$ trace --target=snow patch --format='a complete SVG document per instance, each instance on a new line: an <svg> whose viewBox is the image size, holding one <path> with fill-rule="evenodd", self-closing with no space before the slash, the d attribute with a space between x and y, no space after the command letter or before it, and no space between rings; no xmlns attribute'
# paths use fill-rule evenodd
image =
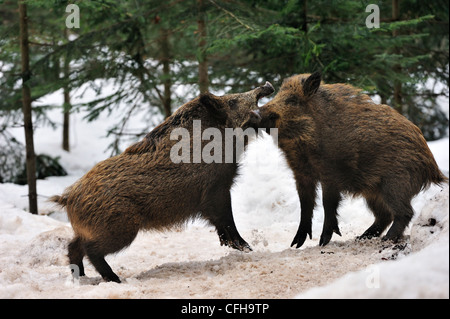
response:
<svg viewBox="0 0 450 319"><path fill-rule="evenodd" d="M418 195L412 202L416 214L403 242L397 245L391 245L378 239L358 242L355 237L362 234L373 222L373 216L362 198L345 198L339 209L339 221L342 237L335 235L326 247L318 247L323 221L323 211L320 188L313 220L313 238L307 240L301 249L289 248L300 221L300 206L292 172L288 169L285 158L267 135L251 144L242 161L238 178L232 190L232 203L235 222L242 237L251 244L254 252L242 253L220 245L215 229L200 221L194 221L181 230L166 232L140 232L130 247L105 258L124 283L105 283L89 262L85 259L86 276L74 282L68 266L67 245L72 237L72 230L65 212L46 200L50 196L63 193L64 188L72 184L96 163L108 157L104 152L111 141L104 132L116 119L101 117L98 121L87 123L82 120L84 113L73 113L71 121L73 137L71 154L60 150L60 130L37 128L36 150L61 157L60 163L69 171L69 176L53 177L37 181L40 216L32 215L25 211L27 206L27 186L0 183L0 298L291 298L296 296L302 298L448 298L449 280L449 229L448 225L449 187L432 186ZM428 143L441 170L449 176L449 138ZM57 109L49 114L55 122L62 122L62 114ZM23 129L15 132L18 140L23 140ZM52 99L61 100L60 93L55 93ZM133 120L140 126L142 119L138 117ZM86 93L84 99L89 100L90 93Z"/></svg>

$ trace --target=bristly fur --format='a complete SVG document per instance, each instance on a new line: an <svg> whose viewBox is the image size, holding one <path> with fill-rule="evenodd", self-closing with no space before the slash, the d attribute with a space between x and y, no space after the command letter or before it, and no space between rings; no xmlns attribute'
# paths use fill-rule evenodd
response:
<svg viewBox="0 0 450 319"><path fill-rule="evenodd" d="M312 236L311 220L315 203L317 183L322 183L323 200L325 219L320 245L328 244L333 232L340 234L336 216L342 193L364 196L375 217L375 223L362 235L365 237L378 236L393 222L385 238L396 241L401 237L413 214L410 202L413 196L432 183L441 184L449 181L439 169L435 160L419 128L387 105L377 105L359 89L347 84L325 84L321 82L319 73L297 75L286 79L275 98L260 109L260 127L278 127L279 147L286 153L287 160L294 173L301 204L301 223L292 245L302 246L308 235Z"/></svg>
<svg viewBox="0 0 450 319"><path fill-rule="evenodd" d="M240 250L250 250L249 246L237 231L232 215L230 190L237 172L237 162L229 163L174 163L170 156L171 148L177 142L170 139L170 134L174 128L183 128L190 132L191 144L190 154L192 154L193 120L200 120L202 128L214 127L224 131L227 124L234 128L240 126L243 117L252 109L257 109L257 101L262 92L270 92L270 87L264 86L248 92L217 97L211 94L205 94L182 106L171 116L147 135L144 139L128 148L121 154L98 163L86 174L71 186L60 196L52 196L50 200L66 208L75 236L68 248L69 261L80 269L80 275L84 274L83 259L85 254L105 280L119 282L119 278L105 261L104 257L128 247L134 240L139 230L165 230L182 225L191 219L201 217L216 227L221 244ZM201 140L202 148L208 142Z"/></svg>
<svg viewBox="0 0 450 319"><path fill-rule="evenodd" d="M63 196L55 195L49 198L48 201L53 202L58 204L59 206L64 207L67 205L67 197Z"/></svg>

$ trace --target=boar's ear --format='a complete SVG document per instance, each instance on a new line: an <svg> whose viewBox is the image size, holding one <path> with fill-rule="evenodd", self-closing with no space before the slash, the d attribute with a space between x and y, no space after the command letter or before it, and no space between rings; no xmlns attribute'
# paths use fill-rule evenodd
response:
<svg viewBox="0 0 450 319"><path fill-rule="evenodd" d="M321 76L320 72L315 72L312 74L304 81L303 86L303 95L308 98L314 95L317 91L320 85L321 81Z"/></svg>
<svg viewBox="0 0 450 319"><path fill-rule="evenodd" d="M221 122L226 122L226 121L228 117L225 109L223 103L220 98L208 92L201 94L199 100L202 105L207 109L212 117L220 121Z"/></svg>

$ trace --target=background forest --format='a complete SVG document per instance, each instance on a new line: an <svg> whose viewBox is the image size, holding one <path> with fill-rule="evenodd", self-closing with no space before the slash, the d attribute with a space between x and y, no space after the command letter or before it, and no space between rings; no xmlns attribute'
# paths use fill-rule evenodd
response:
<svg viewBox="0 0 450 319"><path fill-rule="evenodd" d="M448 134L448 114L438 106L437 98L449 95L449 2L444 0L425 1L411 0L371 1L353 0L270 0L266 1L244 0L178 0L86 1L40 0L14 1L0 0L0 182L27 183L25 160L34 161L34 151L17 141L8 130L17 126L49 125L61 131L61 147L70 152L69 120L71 113L81 110L87 111L86 121L95 121L101 113L116 114L119 105L126 105L126 110L120 109L120 120L104 134L115 137L109 148L109 155L120 153L120 140L138 140L181 105L207 89L218 94L246 91L268 80L278 89L285 78L294 74L321 71L326 83L345 82L362 88L370 95L395 108L421 128L427 140L436 140ZM65 173L55 157L39 155L35 163L38 176ZM365 21L371 12L365 12L368 4L377 4L380 10L380 28L368 28ZM87 87L96 90L101 98L78 104L70 102L73 94L82 94ZM66 28L66 21L71 19L65 8L70 4L77 4L80 15L80 28ZM32 105L38 100L56 91L65 96L63 105ZM148 126L139 130L126 125L130 117L136 113L145 114ZM49 109L60 108L63 125L59 127L46 116ZM104 81L114 82L116 89L111 95L101 95ZM27 115L27 102L32 113ZM28 62L24 61L25 49Z"/></svg>

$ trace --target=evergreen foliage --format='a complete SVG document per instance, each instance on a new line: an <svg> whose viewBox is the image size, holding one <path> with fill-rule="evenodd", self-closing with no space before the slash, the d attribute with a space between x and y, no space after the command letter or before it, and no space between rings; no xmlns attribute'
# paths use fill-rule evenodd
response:
<svg viewBox="0 0 450 319"><path fill-rule="evenodd" d="M120 152L119 141L125 138L137 139L156 125L176 107L199 94L199 65L207 66L208 89L214 92L235 92L248 90L269 79L277 89L285 78L294 74L321 71L326 82L346 82L362 88L369 94L380 96L382 102L391 105L420 127L428 140L438 139L447 134L448 118L435 102L441 96L448 96L449 48L448 37L449 1L389 0L384 1L352 0L270 0L266 1L246 0L198 0L194 1L172 0L168 1L150 0L117 1L109 0L68 1L64 0L27 0L28 11L31 76L29 82L33 101L63 88L68 92L90 88L102 93L101 82L107 80L115 84L116 90L111 94L82 105L47 105L33 108L35 123L54 125L45 115L50 107L72 112L82 107L89 111L86 121L95 121L102 112L114 113L120 104L127 106L123 116L106 134L115 136L115 142L110 147L112 155ZM0 5L0 132L6 138L8 126L21 125L20 60L17 1L1 0ZM66 29L66 6L73 3L80 8L80 29ZM380 28L368 29L364 23L368 14L365 9L372 2L380 7ZM127 121L138 112L148 114L148 127L138 131L128 128ZM192 87L188 94L179 97L175 91L179 85ZM441 88L429 86L435 80L445 85ZM202 35L201 22L205 27L206 37ZM4 143L4 148L15 143Z"/></svg>

